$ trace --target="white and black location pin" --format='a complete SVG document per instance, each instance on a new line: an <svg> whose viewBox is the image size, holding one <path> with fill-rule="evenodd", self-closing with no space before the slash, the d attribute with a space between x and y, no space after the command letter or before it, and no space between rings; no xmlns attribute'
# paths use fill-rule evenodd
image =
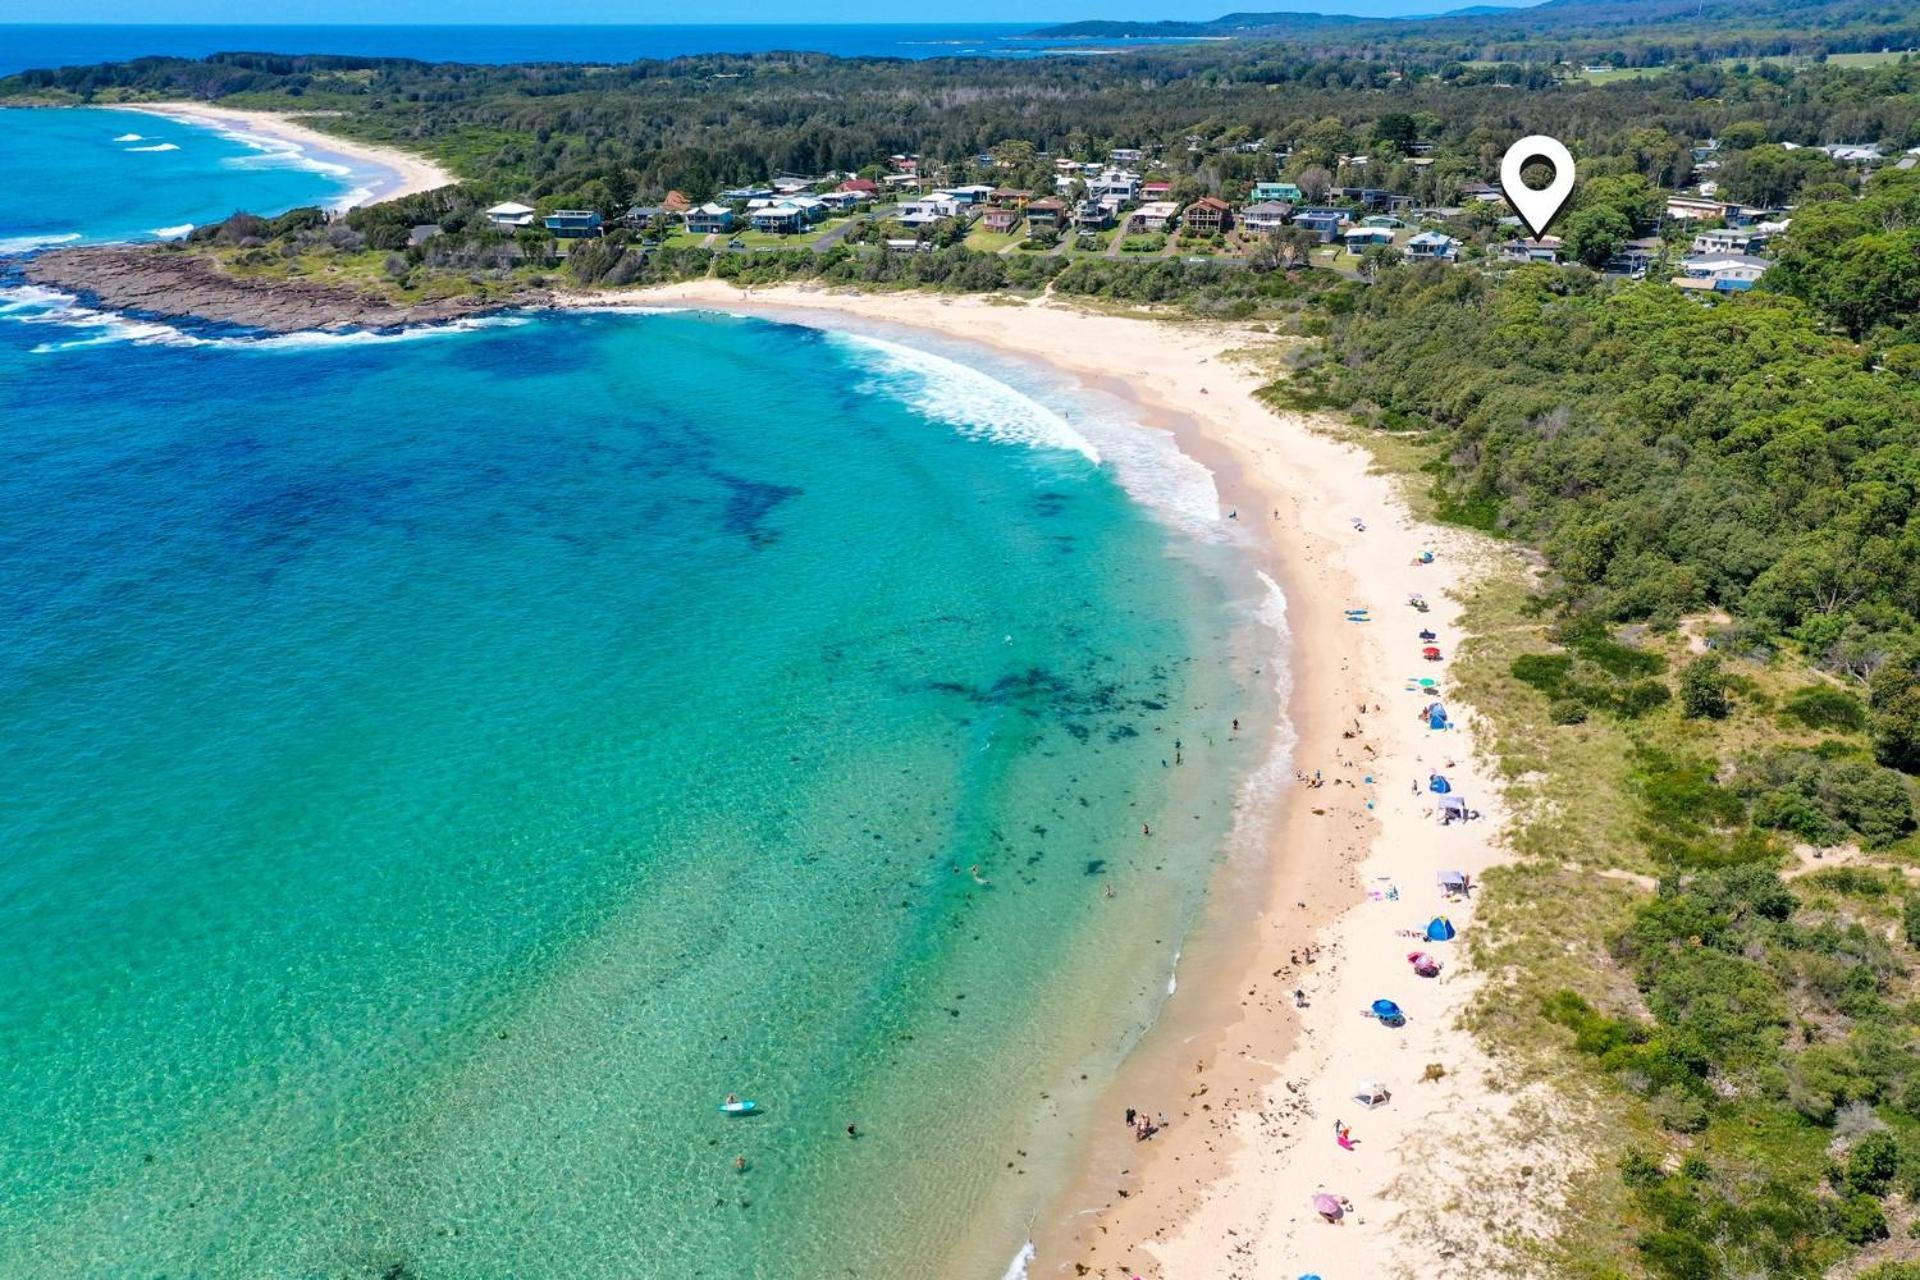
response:
<svg viewBox="0 0 1920 1280"><path fill-rule="evenodd" d="M1556 139L1543 135L1531 135L1516 142L1504 155L1501 166L1502 191L1506 200L1537 239L1542 237L1564 208L1574 187L1575 167L1568 149ZM1537 160L1551 164L1554 178L1547 187L1537 190L1527 186L1522 177L1523 168Z"/></svg>

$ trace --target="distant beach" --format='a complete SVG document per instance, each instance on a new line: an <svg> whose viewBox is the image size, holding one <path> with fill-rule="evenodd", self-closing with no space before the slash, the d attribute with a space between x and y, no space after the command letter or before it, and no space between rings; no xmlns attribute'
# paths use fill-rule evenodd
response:
<svg viewBox="0 0 1920 1280"><path fill-rule="evenodd" d="M1050 304L783 287L750 291L709 280L642 292L635 301L806 317L829 328L848 317L962 338L1053 365L1142 405L1144 421L1172 430L1184 450L1213 469L1221 503L1283 595L1292 662L1286 724L1296 777L1250 782L1199 933L1186 944L1166 1010L1102 1098L1092 1132L1078 1133L1080 1174L1033 1230L1032 1251L1009 1275L1245 1276L1252 1280L1291 1280L1304 1272L1379 1276L1433 1275L1432 1241L1469 1187L1513 1172L1496 1136L1529 1094L1496 1092L1487 1082L1489 1062L1459 1020L1480 983L1460 942L1431 945L1444 970L1438 979L1415 978L1404 955L1428 945L1409 936L1440 914L1468 932L1474 906L1439 892L1438 870L1478 875L1500 860L1501 794L1477 752L1471 709L1448 701L1449 729L1429 730L1414 678L1446 675L1445 663L1422 662L1419 630L1434 630L1449 661L1462 641L1454 592L1499 554L1474 536L1417 522L1364 452L1295 414L1275 414L1254 398L1263 376L1233 357L1260 338L1229 326L1158 325ZM1428 772L1441 772L1484 818L1439 827ZM1144 1143L1120 1122L1125 1108L1164 1112L1171 1123ZM1396 1028L1364 1015L1374 999L1394 998L1409 1016ZM1339 1227L1320 1220L1315 1195L1346 1198ZM1368 1083L1386 1087L1392 1101L1373 1111L1354 1097ZM1507 1231L1524 1233L1539 1211L1509 1203ZM1474 1162L1430 1160L1445 1148L1474 1151ZM1335 1144L1335 1121L1350 1124L1352 1149Z"/></svg>
<svg viewBox="0 0 1920 1280"><path fill-rule="evenodd" d="M238 137L248 135L291 145L313 162L341 164L353 173L354 187L343 200L342 208L374 204L451 185L458 179L431 159L397 148L341 138L302 122L315 117L193 103L116 104L116 109L136 111L214 128Z"/></svg>

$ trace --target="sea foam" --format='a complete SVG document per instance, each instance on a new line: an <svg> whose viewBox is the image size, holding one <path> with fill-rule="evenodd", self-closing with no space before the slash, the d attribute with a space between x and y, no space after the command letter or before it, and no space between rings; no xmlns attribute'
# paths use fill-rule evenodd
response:
<svg viewBox="0 0 1920 1280"><path fill-rule="evenodd" d="M130 132L119 136L113 139L114 142L119 143L137 142L145 140L144 136L139 134Z"/></svg>
<svg viewBox="0 0 1920 1280"><path fill-rule="evenodd" d="M516 327L530 322L523 316L470 317L443 323L382 330L305 331L287 334L200 334L161 320L129 316L85 306L73 295L34 286L0 287L0 320L26 324L39 324L79 331L79 336L40 343L32 349L34 354L48 354L125 343L138 345L262 352L289 352L363 345L380 345L455 336L486 329Z"/></svg>
<svg viewBox="0 0 1920 1280"><path fill-rule="evenodd" d="M168 227L153 228L148 233L157 238L165 240L178 239L185 236L193 230L195 224L190 222Z"/></svg>
<svg viewBox="0 0 1920 1280"><path fill-rule="evenodd" d="M1016 389L980 371L931 352L862 334L829 330L828 339L850 354L870 379L863 389L891 394L929 418L952 425L966 434L999 441L1078 452L1095 464L1101 461L1099 449L1058 413Z"/></svg>
<svg viewBox="0 0 1920 1280"><path fill-rule="evenodd" d="M75 242L82 238L79 232L68 233L29 235L10 237L0 237L0 255L12 255L28 253L46 247Z"/></svg>
<svg viewBox="0 0 1920 1280"><path fill-rule="evenodd" d="M140 146L123 148L128 153L139 153L170 152L179 150L178 144L162 142L151 146Z"/></svg>

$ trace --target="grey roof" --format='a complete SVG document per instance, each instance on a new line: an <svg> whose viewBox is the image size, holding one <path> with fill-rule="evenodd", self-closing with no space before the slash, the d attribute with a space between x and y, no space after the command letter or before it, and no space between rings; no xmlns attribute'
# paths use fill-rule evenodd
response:
<svg viewBox="0 0 1920 1280"><path fill-rule="evenodd" d="M1276 214L1280 216L1286 216L1292 212L1292 205L1286 202L1268 201L1246 206L1242 209L1242 214Z"/></svg>

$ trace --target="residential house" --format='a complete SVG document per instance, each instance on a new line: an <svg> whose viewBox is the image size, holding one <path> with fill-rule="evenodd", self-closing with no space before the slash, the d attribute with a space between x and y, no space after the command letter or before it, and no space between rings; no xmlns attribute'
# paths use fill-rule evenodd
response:
<svg viewBox="0 0 1920 1280"><path fill-rule="evenodd" d="M1627 241L1618 253L1608 259L1603 268L1605 274L1624 275L1636 279L1642 279L1664 253L1665 243L1660 237L1647 237Z"/></svg>
<svg viewBox="0 0 1920 1280"><path fill-rule="evenodd" d="M1344 213L1338 210L1318 209L1303 209L1295 212L1292 225L1309 233L1324 245L1333 241L1345 220Z"/></svg>
<svg viewBox="0 0 1920 1280"><path fill-rule="evenodd" d="M1361 218L1361 225L1365 227L1395 229L1404 229L1407 224L1401 219L1390 214L1375 214Z"/></svg>
<svg viewBox="0 0 1920 1280"><path fill-rule="evenodd" d="M1137 173L1123 170L1107 170L1089 179L1087 184L1089 196L1094 198L1117 197L1122 203L1134 201L1139 195L1142 180Z"/></svg>
<svg viewBox="0 0 1920 1280"><path fill-rule="evenodd" d="M494 228L505 230L515 230L532 226L536 212L533 207L515 202L503 202L486 209L483 215Z"/></svg>
<svg viewBox="0 0 1920 1280"><path fill-rule="evenodd" d="M1765 249L1768 243L1768 235L1751 230L1729 228L1699 232L1692 237L1691 249L1694 254L1727 254L1756 255Z"/></svg>
<svg viewBox="0 0 1920 1280"><path fill-rule="evenodd" d="M1488 183L1476 181L1461 184L1459 188L1459 198L1465 202L1488 202L1504 200L1504 196L1499 187Z"/></svg>
<svg viewBox="0 0 1920 1280"><path fill-rule="evenodd" d="M687 211L684 217L686 228L690 233L697 234L729 233L735 227L735 212L729 205L710 202Z"/></svg>
<svg viewBox="0 0 1920 1280"><path fill-rule="evenodd" d="M1364 226L1356 226L1341 233L1341 239L1346 250L1356 254L1367 248L1378 245L1391 246L1393 242L1393 233L1390 229Z"/></svg>
<svg viewBox="0 0 1920 1280"><path fill-rule="evenodd" d="M1343 200L1348 201L1370 210L1381 210L1389 208L1394 198L1393 194L1383 189L1360 187L1341 187L1335 189L1333 194ZM1410 197L1404 197L1409 208L1412 202Z"/></svg>
<svg viewBox="0 0 1920 1280"><path fill-rule="evenodd" d="M882 181L883 186L889 193L902 193L919 189L928 184L915 173L891 173L883 176Z"/></svg>
<svg viewBox="0 0 1920 1280"><path fill-rule="evenodd" d="M1461 241L1436 231L1423 231L1412 236L1404 247L1409 258L1415 260L1430 260L1451 262L1457 260L1461 246Z"/></svg>
<svg viewBox="0 0 1920 1280"><path fill-rule="evenodd" d="M544 225L549 233L560 239L590 238L602 234L602 217L598 212L579 210L558 210L544 218Z"/></svg>
<svg viewBox="0 0 1920 1280"><path fill-rule="evenodd" d="M991 207L1002 209L1021 209L1032 200L1033 194L1029 189L997 188L989 196L988 203Z"/></svg>
<svg viewBox="0 0 1920 1280"><path fill-rule="evenodd" d="M1675 286L1686 289L1722 293L1747 291L1765 274L1771 264L1766 259L1740 254L1714 254L1689 257L1682 261L1682 275L1671 280Z"/></svg>
<svg viewBox="0 0 1920 1280"><path fill-rule="evenodd" d="M1877 145L1869 144L1827 144L1819 148L1835 160L1846 163L1870 166L1882 163L1886 158Z"/></svg>
<svg viewBox="0 0 1920 1280"><path fill-rule="evenodd" d="M744 203L756 200L765 200L773 198L776 193L771 187L753 186L747 186L723 191L719 194L721 200L728 203Z"/></svg>
<svg viewBox="0 0 1920 1280"><path fill-rule="evenodd" d="M970 207L987 203L995 189L991 186L974 184L949 188L933 192L934 198L947 198L959 207Z"/></svg>
<svg viewBox="0 0 1920 1280"><path fill-rule="evenodd" d="M920 157L916 154L897 154L889 157L888 164L895 174L912 175L919 173Z"/></svg>
<svg viewBox="0 0 1920 1280"><path fill-rule="evenodd" d="M879 193L879 185L872 180L860 177L854 177L841 182L836 189L839 193L851 194L860 199L872 199Z"/></svg>
<svg viewBox="0 0 1920 1280"><path fill-rule="evenodd" d="M1144 158L1143 150L1136 148L1115 148L1109 152L1109 163L1117 168L1129 167L1141 163Z"/></svg>
<svg viewBox="0 0 1920 1280"><path fill-rule="evenodd" d="M960 215L961 206L955 201L940 192L931 196L902 204L895 216L902 225L915 228Z"/></svg>
<svg viewBox="0 0 1920 1280"><path fill-rule="evenodd" d="M1257 234L1267 234L1278 230L1285 226L1293 211L1293 205L1283 201L1264 201L1244 206L1240 212L1240 223L1246 231Z"/></svg>
<svg viewBox="0 0 1920 1280"><path fill-rule="evenodd" d="M803 231L808 224L807 215L802 208L788 201L773 202L751 210L748 220L754 230L772 234L788 235Z"/></svg>
<svg viewBox="0 0 1920 1280"><path fill-rule="evenodd" d="M981 220L987 231L1005 234L1013 232L1023 220L1023 211L1017 206L995 206L987 208Z"/></svg>
<svg viewBox="0 0 1920 1280"><path fill-rule="evenodd" d="M1174 220L1178 207L1173 201L1150 201L1141 205L1133 214L1129 222L1133 228L1146 232L1163 232Z"/></svg>
<svg viewBox="0 0 1920 1280"><path fill-rule="evenodd" d="M1509 262L1551 264L1558 262L1563 242L1559 236L1546 236L1536 239L1517 238L1499 246L1500 259Z"/></svg>
<svg viewBox="0 0 1920 1280"><path fill-rule="evenodd" d="M1112 226L1115 219L1115 211L1110 205L1103 201L1089 199L1081 202L1076 208L1073 218L1076 225L1083 230L1098 230Z"/></svg>
<svg viewBox="0 0 1920 1280"><path fill-rule="evenodd" d="M1165 180L1143 181L1140 188L1139 198L1144 201L1151 202L1168 200L1171 196L1172 184Z"/></svg>
<svg viewBox="0 0 1920 1280"><path fill-rule="evenodd" d="M849 213L854 211L864 198L860 193L835 190L815 197L824 208L836 213Z"/></svg>
<svg viewBox="0 0 1920 1280"><path fill-rule="evenodd" d="M924 253L931 252L934 247L931 242L915 239L889 238L884 241L885 248L890 251L900 253Z"/></svg>
<svg viewBox="0 0 1920 1280"><path fill-rule="evenodd" d="M1231 208L1226 201L1210 195L1201 197L1188 205L1182 214L1184 229L1190 235L1211 235L1228 229L1232 222Z"/></svg>
<svg viewBox="0 0 1920 1280"><path fill-rule="evenodd" d="M1061 200L1048 198L1030 202L1025 209L1030 228L1036 230L1057 230L1063 225L1066 206Z"/></svg>
<svg viewBox="0 0 1920 1280"><path fill-rule="evenodd" d="M816 178L792 175L782 175L775 178L771 184L776 195L784 196L796 194L807 191L820 184L821 180Z"/></svg>
<svg viewBox="0 0 1920 1280"><path fill-rule="evenodd" d="M683 215L694 207L692 201L679 190L670 190L662 201L662 207L668 214L677 215Z"/></svg>
<svg viewBox="0 0 1920 1280"><path fill-rule="evenodd" d="M669 214L664 207L635 205L629 208L620 219L625 226L638 229L647 227L665 220Z"/></svg>
<svg viewBox="0 0 1920 1280"><path fill-rule="evenodd" d="M1296 184L1288 182L1260 182L1253 185L1251 199L1256 202L1284 201L1295 204L1303 200L1304 194Z"/></svg>
<svg viewBox="0 0 1920 1280"><path fill-rule="evenodd" d="M1670 219L1682 221L1703 221L1724 219L1728 206L1719 201L1703 197L1676 195L1669 195L1666 202L1666 216Z"/></svg>

